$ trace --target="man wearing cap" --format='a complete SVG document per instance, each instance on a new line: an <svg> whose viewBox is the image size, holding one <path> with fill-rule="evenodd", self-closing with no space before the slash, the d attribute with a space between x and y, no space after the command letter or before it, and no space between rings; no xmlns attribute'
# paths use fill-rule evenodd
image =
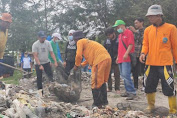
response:
<svg viewBox="0 0 177 118"><path fill-rule="evenodd" d="M163 13L160 5L154 5L150 6L147 12L146 16L152 25L151 25L145 29L144 34L143 44L140 58L140 62L144 63L145 61L145 56L146 58L146 65L144 77L145 91L148 103L148 107L145 111L149 113L150 113L154 110L155 106L155 94L159 79L160 77L161 81L163 94L168 97L169 105L169 113L171 114L175 114L177 106L176 105L176 92L174 86L174 79L172 66L173 64L173 59L175 60L176 68L177 66L177 30L175 26L171 24L167 23L164 22L163 17Z"/></svg>
<svg viewBox="0 0 177 118"><path fill-rule="evenodd" d="M33 43L32 48L33 55L34 57L34 61L37 77L37 85L38 89L42 89L42 71L44 70L46 73L50 80L51 81L53 81L53 75L50 64L50 61L48 57L49 53L50 53L52 58L54 61L54 65L57 66L58 66L57 61L53 52L52 46L51 46L50 42L46 40L46 36L44 31L40 31L39 33L38 31L38 39L37 41Z"/></svg>
<svg viewBox="0 0 177 118"><path fill-rule="evenodd" d="M119 34L118 39L119 40L118 51L117 63L119 64L119 68L121 77L124 81L124 85L126 90L126 92L120 96L125 97L127 97L126 100L130 100L134 99L135 95L136 95L136 91L135 90L134 85L131 79L131 60L129 54L134 52L134 37L132 31L131 31L125 27L125 22L122 20L118 20L114 23L116 24L112 27L115 27Z"/></svg>
<svg viewBox="0 0 177 118"><path fill-rule="evenodd" d="M77 47L74 70L76 70L80 65L83 66L87 65L88 63L91 67L92 65L92 72L91 79L92 77L91 83L92 93L94 102L93 103L92 107L96 106L98 107L102 107L102 105L106 105L108 104L107 95L107 90L106 83L108 80L111 67L111 58L109 54L105 48L100 44L97 42L86 39L82 31L77 31L73 33L73 39L75 40ZM85 60L86 61L82 62L82 59L84 55Z"/></svg>
<svg viewBox="0 0 177 118"><path fill-rule="evenodd" d="M69 74L71 69L74 67L75 63L76 49L76 44L74 40L73 41L73 36L72 36L75 31L76 30L70 30L68 34L68 38L69 40L66 45L65 52L65 56L64 60L65 60L63 64L65 68L65 69L69 76Z"/></svg>
<svg viewBox="0 0 177 118"><path fill-rule="evenodd" d="M57 48L57 44L59 40L62 40L61 35L62 34L57 33L53 33L52 36L52 40L50 42L51 45L56 59L57 61L58 63L59 61L58 52ZM50 52L49 54L49 58L51 63L54 64L54 62L53 57L52 59Z"/></svg>
<svg viewBox="0 0 177 118"><path fill-rule="evenodd" d="M8 13L2 13L2 16L0 18L0 62L4 62L3 61L4 52L6 44L8 37L8 29L10 25L11 21L12 23L12 18L10 14ZM2 72L2 67L0 64L0 79L4 78L2 77L3 73L2 74L3 70Z"/></svg>

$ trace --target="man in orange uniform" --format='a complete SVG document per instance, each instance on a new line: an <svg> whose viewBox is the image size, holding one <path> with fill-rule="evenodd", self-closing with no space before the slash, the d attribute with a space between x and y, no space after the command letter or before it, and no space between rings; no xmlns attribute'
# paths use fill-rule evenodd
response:
<svg viewBox="0 0 177 118"><path fill-rule="evenodd" d="M108 80L111 67L111 58L109 54L105 48L100 44L97 42L89 40L85 38L84 39L84 35L82 31L77 31L73 33L73 38L75 41L77 45L77 48L75 60L75 64L74 69L76 70L80 65L83 66L87 65L88 63L91 67L92 65L92 76L91 85L93 98L94 102L92 106L93 108L94 106L101 107L102 105L106 105L108 104L107 95L107 90L106 83ZM86 60L82 63L82 57L84 56Z"/></svg>
<svg viewBox="0 0 177 118"><path fill-rule="evenodd" d="M163 22L163 15L162 10L160 5L153 5L151 6L150 6L146 15L148 19L152 25L146 28L144 34L143 45L140 58L139 58L142 63L144 63L145 59L146 55L147 56L146 61L146 65L144 77L145 91L148 103L148 106L146 110L144 110L148 113L151 113L155 107L155 94L159 79L160 77L161 81L163 94L168 97L169 105L169 113L171 114L175 114L176 112L176 92L174 86L174 79L172 66L173 64L173 58L174 58L177 68L177 30L175 26L171 24Z"/></svg>
<svg viewBox="0 0 177 118"><path fill-rule="evenodd" d="M3 62L3 58L6 45L6 43L8 39L8 29L10 25L11 22L12 24L12 16L8 13L2 13L2 16L0 18L0 62ZM0 79L4 78L3 77L2 75L3 75L2 71L3 72L2 66L0 64Z"/></svg>

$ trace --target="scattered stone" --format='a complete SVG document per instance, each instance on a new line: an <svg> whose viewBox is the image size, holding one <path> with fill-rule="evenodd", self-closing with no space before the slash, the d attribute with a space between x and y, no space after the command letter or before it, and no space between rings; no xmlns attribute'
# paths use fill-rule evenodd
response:
<svg viewBox="0 0 177 118"><path fill-rule="evenodd" d="M126 115L125 114L125 118L148 118L147 115L146 117L142 111L128 111Z"/></svg>
<svg viewBox="0 0 177 118"><path fill-rule="evenodd" d="M3 89L5 89L5 83L0 81L0 87L1 91Z"/></svg>
<svg viewBox="0 0 177 118"><path fill-rule="evenodd" d="M131 110L132 109L130 103L118 103L117 106L118 109L121 110Z"/></svg>
<svg viewBox="0 0 177 118"><path fill-rule="evenodd" d="M169 109L165 107L161 106L159 106L155 108L153 112L153 115L157 116L158 114L160 117L167 116L168 116L169 112Z"/></svg>

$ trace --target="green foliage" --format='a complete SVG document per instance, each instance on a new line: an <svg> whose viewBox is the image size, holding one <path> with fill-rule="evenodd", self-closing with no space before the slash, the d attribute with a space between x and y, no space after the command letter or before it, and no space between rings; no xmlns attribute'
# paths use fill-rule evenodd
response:
<svg viewBox="0 0 177 118"><path fill-rule="evenodd" d="M59 42L59 46L61 54L62 53L66 52L65 51L66 42L61 41L63 42Z"/></svg>
<svg viewBox="0 0 177 118"><path fill-rule="evenodd" d="M7 78L4 78L1 80L7 84L13 84L18 85L19 83L19 79L22 78L22 73L18 71L15 70L14 73L14 75Z"/></svg>
<svg viewBox="0 0 177 118"><path fill-rule="evenodd" d="M153 4L160 4L162 7L165 21L177 25L177 13L176 15L177 7L177 0L117 0L58 0L60 1L52 0L0 0L0 12L10 12L13 17L13 22L11 25L9 33L9 38L7 48L9 50L18 51L19 49L31 51L31 47L33 43L37 38L36 33L40 30L44 30L50 35L54 32L60 32L63 36L67 36L70 29L83 30L86 35L91 39L102 43L105 39L104 32L105 28L112 26L116 20L121 19L125 21L127 26L133 25L135 18L140 17L145 18L145 26L149 26L149 23L145 17L147 11L149 6ZM60 49L64 52L65 43L60 43Z"/></svg>
<svg viewBox="0 0 177 118"><path fill-rule="evenodd" d="M100 42L98 43L103 44L106 39L105 35L103 34L96 36L95 41Z"/></svg>
<svg viewBox="0 0 177 118"><path fill-rule="evenodd" d="M3 78L1 81L5 82L7 84L11 84L18 85L19 84L19 80L23 78L23 76L22 72L15 70L14 69L14 73L13 76L7 77L8 78ZM33 71L32 76L31 77L37 76L36 75L36 71Z"/></svg>

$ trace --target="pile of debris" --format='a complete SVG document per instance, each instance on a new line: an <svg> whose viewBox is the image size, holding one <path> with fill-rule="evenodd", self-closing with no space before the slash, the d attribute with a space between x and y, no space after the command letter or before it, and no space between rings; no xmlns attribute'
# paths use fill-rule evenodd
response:
<svg viewBox="0 0 177 118"><path fill-rule="evenodd" d="M80 69L76 71L71 71L70 76L66 75L62 66L60 66L54 71L55 82L51 83L44 79L44 96L41 90L37 90L36 83L36 78L25 79L21 79L18 86L8 84L0 83L0 118L58 118L149 118L147 117L155 118L159 118L168 115L168 109L161 108L156 110L156 115L153 116L145 114L134 107L138 108L137 106L133 106L133 102L127 103L128 102L123 103L123 102L119 103L113 107L108 106L100 109L96 107L92 108L87 106L91 106L92 100L90 89L90 81L91 73L81 73ZM83 101L87 101L89 105L83 105L79 104ZM139 104L138 101L134 101L138 105L140 106L140 102Z"/></svg>
<svg viewBox="0 0 177 118"><path fill-rule="evenodd" d="M8 118L6 117L13 118L44 118L53 117L57 118L68 117L66 116L70 114L70 115L74 114L74 111L79 111L79 114L76 115L84 116L89 115L89 110L84 107L76 105L73 105L70 103L59 102L51 101L46 102L43 97L41 91L35 91L29 90L31 91L26 91L21 87L13 85L6 85L2 83L3 84L1 85L6 87L4 88L1 87L0 94L0 112L2 113L0 116L1 117Z"/></svg>
<svg viewBox="0 0 177 118"><path fill-rule="evenodd" d="M100 109L96 108L93 109L93 114L90 116L93 118L111 118L109 117L114 118L118 118L116 117L123 118L148 118L142 111L138 111L124 110L119 110L118 108L114 108L114 109L108 106L104 109Z"/></svg>
<svg viewBox="0 0 177 118"><path fill-rule="evenodd" d="M113 108L106 106L105 108L99 109L96 107L92 109L87 108L83 106L77 104L73 104L64 102L59 102L54 100L48 99L49 97L42 96L42 94L40 90L36 90L32 88L34 87L29 85L34 85L33 82L35 81L35 77L34 79L25 79L20 81L21 83L20 85L23 83L24 86L17 86L13 85L5 84L1 83L0 98L0 113L1 111L0 117L5 118L50 118L48 117L55 118L118 118L149 118L147 117L157 118L159 117L156 117L148 116L141 111L135 111L130 104L122 104L116 106L118 107ZM30 86L25 86L27 84ZM47 86L45 86L46 90Z"/></svg>
<svg viewBox="0 0 177 118"><path fill-rule="evenodd" d="M46 78L44 76L44 94L42 97L42 90L37 90L36 83L36 78L25 79L21 79L20 81L20 85L19 86L11 85L6 85L3 83L1 83L0 98L0 110L2 117L6 116L12 118L27 118L25 117L33 118L62 117L66 117L69 113L70 115L70 111L74 109L80 110L84 109L77 105L73 105L70 103L63 103L66 102L74 102L78 100L79 100L81 91L82 90L81 83L80 78L81 80L81 68L76 71L72 71L70 75L68 76L64 70L62 64L59 64L59 65L54 72L55 82L53 82L45 81ZM52 93L60 100L65 102L58 102L52 101L48 99L51 95ZM86 111L88 111L87 108Z"/></svg>
<svg viewBox="0 0 177 118"><path fill-rule="evenodd" d="M77 71L71 70L70 75L67 75L63 66L60 62L58 66L55 70L54 75L55 82L51 83L50 84L49 89L50 93L54 93L58 98L59 99L65 102L75 102L79 100L81 91L82 91L81 80L81 71L80 67Z"/></svg>

